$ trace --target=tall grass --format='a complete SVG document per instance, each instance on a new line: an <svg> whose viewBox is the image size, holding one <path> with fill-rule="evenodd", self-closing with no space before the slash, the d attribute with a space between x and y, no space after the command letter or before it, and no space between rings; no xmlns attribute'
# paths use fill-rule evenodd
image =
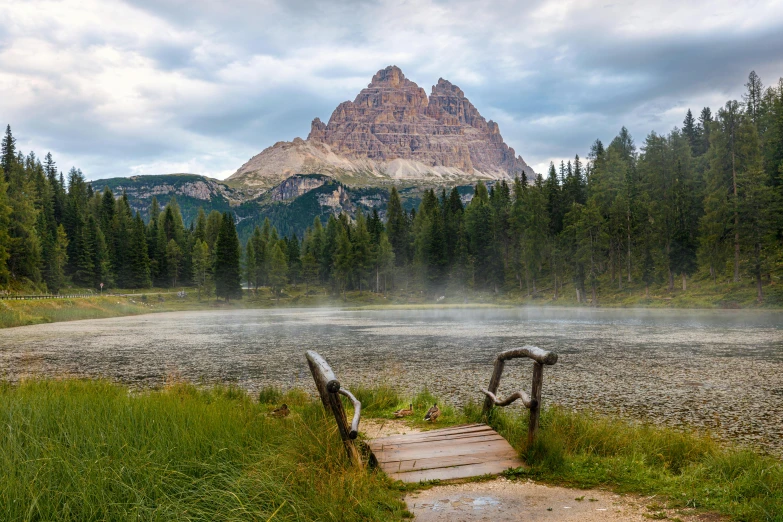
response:
<svg viewBox="0 0 783 522"><path fill-rule="evenodd" d="M633 425L626 422L586 413L577 413L556 407L543 412L538 439L531 448L526 446L527 414L516 414L494 409L488 421L521 451L531 467L510 473L581 488L608 486L618 491L666 497L669 508L686 507L713 510L743 521L783 521L783 461L746 449L721 445L707 436L648 425ZM480 405L466 406L467 417L474 419L481 418Z"/></svg>
<svg viewBox="0 0 783 522"><path fill-rule="evenodd" d="M123 387L99 381L66 380L24 382L18 385L0 384L0 520L310 520L398 520L407 513L387 478L373 471L349 467L333 421L326 418L320 405L299 394L271 398L286 401L293 413L285 420L266 416L272 405L258 403L241 391L230 388L199 389L183 384L135 395Z"/></svg>

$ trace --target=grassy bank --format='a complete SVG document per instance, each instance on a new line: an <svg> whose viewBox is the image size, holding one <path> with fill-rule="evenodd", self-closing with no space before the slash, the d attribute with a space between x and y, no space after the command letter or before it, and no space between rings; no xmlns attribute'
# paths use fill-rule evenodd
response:
<svg viewBox="0 0 783 522"><path fill-rule="evenodd" d="M409 516L400 499L404 488L373 469L354 469L348 465L332 419L325 416L322 407L298 390L286 394L266 389L258 399L233 388L198 389L185 383L133 395L126 388L99 381L66 380L62 381L29 381L16 385L0 384L0 520L343 520L400 520ZM747 450L722 446L705 436L628 423L552 408L543 415L540 436L534 447L525 447L526 415L498 409L488 421L522 453L531 467L509 471L506 476L583 488L599 486L650 497L650 518L676 520L676 510L706 510L744 521L783 521L783 464L779 460ZM419 416L437 399L426 392L404 399L388 387L354 389L364 406L364 417L391 418L391 411L412 402L417 414L405 422L428 429ZM480 420L479 406L470 405L462 410L444 406L439 426ZM267 413L284 401L293 413L286 419L270 418Z"/></svg>
<svg viewBox="0 0 783 522"><path fill-rule="evenodd" d="M178 298L176 292L163 289L117 291L131 295L49 300L0 300L0 328L72 320L105 318L166 311L299 307L339 307L351 309L418 308L446 308L516 306L592 306L592 302L578 303L571 284L566 284L556 301L550 289L544 288L534 297L516 289L502 294L471 292L449 294L439 301L419 291L406 291L402 289L383 295L367 291L354 291L339 295L330 294L328 288L299 285L287 287L281 296L274 296L268 288L262 288L255 292L245 291L243 299L227 303L206 297L198 299L196 290L188 289L186 298ZM689 282L687 292L676 288L670 292L665 284L651 287L648 296L643 286L636 284L619 289L612 286L602 285L598 293L597 305L603 307L632 308L725 309L783 309L783 286L772 284L765 286L766 297L763 303L757 303L755 289L750 283L716 284L706 279Z"/></svg>
<svg viewBox="0 0 783 522"><path fill-rule="evenodd" d="M616 491L656 497L651 503L651 518L663 508L676 509L696 508L720 513L742 521L783 521L783 463L778 459L738 447L725 447L706 436L650 426L637 426L603 417L551 408L543 414L540 436L532 449L525 447L527 417L498 411L489 422L525 455L531 469L513 471L508 475L580 488L609 487Z"/></svg>
<svg viewBox="0 0 783 522"><path fill-rule="evenodd" d="M344 521L401 519L406 513L398 492L382 474L346 467L343 448L333 423L326 418L320 405L311 402L301 392L282 397L295 412L286 420L266 416L271 406L251 399L243 392L223 387L205 391L181 384L137 395L120 386L94 381L44 381L0 388L0 520L323 520Z"/></svg>
<svg viewBox="0 0 783 522"><path fill-rule="evenodd" d="M480 405L471 404L460 410L444 406L439 427L468 422L487 421L518 449L530 467L508 471L507 478L526 479L583 489L599 487L653 497L648 506L651 519L677 518L665 515L665 511L706 511L726 515L734 520L776 522L783 522L783 461L747 449L722 445L707 436L648 425L634 425L603 416L572 412L556 407L546 410L542 417L539 437L533 447L527 448L527 413L520 413L519 408L494 410L489 419L482 419ZM360 388L355 391L369 415L391 419L393 411L412 402L415 410L422 413L405 421L420 428L431 427L420 418L436 399L425 391L412 398L399 398L393 389L381 387L372 389Z"/></svg>

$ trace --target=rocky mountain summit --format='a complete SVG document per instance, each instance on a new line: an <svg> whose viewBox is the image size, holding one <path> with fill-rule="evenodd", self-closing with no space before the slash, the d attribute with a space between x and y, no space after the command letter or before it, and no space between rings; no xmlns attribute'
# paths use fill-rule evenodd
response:
<svg viewBox="0 0 783 522"><path fill-rule="evenodd" d="M376 185L394 182L411 184L433 182L465 183L481 179L512 179L525 173L530 177L534 171L502 140L497 123L482 117L460 88L441 78L428 96L424 89L405 77L397 66L389 66L375 74L367 88L363 89L354 100L341 103L334 111L326 125L318 118L314 118L307 141L297 138L291 142L279 142L253 157L227 180L230 184L265 190L294 174L319 173L329 175L345 183L360 185Z"/></svg>

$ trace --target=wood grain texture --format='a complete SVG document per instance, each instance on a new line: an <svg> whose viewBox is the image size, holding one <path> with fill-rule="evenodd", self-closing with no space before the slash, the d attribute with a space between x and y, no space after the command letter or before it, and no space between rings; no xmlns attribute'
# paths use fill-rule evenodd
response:
<svg viewBox="0 0 783 522"><path fill-rule="evenodd" d="M395 480L412 483L428 480L457 480L487 474L499 474L509 468L515 468L523 465L516 452L506 440L488 426L480 423L405 435L399 435L371 440L368 444L376 459L380 468Z"/></svg>

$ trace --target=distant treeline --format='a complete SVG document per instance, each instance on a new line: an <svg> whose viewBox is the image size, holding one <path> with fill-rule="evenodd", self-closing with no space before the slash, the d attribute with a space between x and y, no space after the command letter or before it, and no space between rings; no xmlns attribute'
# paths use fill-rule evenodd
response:
<svg viewBox="0 0 783 522"><path fill-rule="evenodd" d="M253 288L269 286L278 294L287 283L330 285L334 292L356 289L385 290L390 284L424 291L433 296L464 289L499 292L517 288L532 296L546 288L556 299L567 282L573 285L578 301L597 300L599 286L667 282L670 289L698 273L719 282L752 278L761 301L764 287L783 270L783 79L766 90L755 73L750 74L742 102L729 101L714 114L705 107L696 119L689 109L682 126L665 135L650 133L639 151L625 127L607 146L597 139L586 158L550 166L547 177L477 186L472 200L465 206L457 189L426 192L418 209L406 212L395 188L391 190L384 223L375 211L370 215L330 216L325 224L318 217L300 240L295 236L281 238L268 221L254 229L242 256L232 214L201 213L187 228L174 199L162 210L153 199L148 222L132 212L125 196L116 197L108 189L96 195L79 170L71 168L66 181L49 154L43 159L18 153L9 127L2 142L3 178L0 182L0 284L10 288L36 288L56 292L69 281L77 286L137 288L194 284L228 298L240 295L240 278Z"/></svg>

